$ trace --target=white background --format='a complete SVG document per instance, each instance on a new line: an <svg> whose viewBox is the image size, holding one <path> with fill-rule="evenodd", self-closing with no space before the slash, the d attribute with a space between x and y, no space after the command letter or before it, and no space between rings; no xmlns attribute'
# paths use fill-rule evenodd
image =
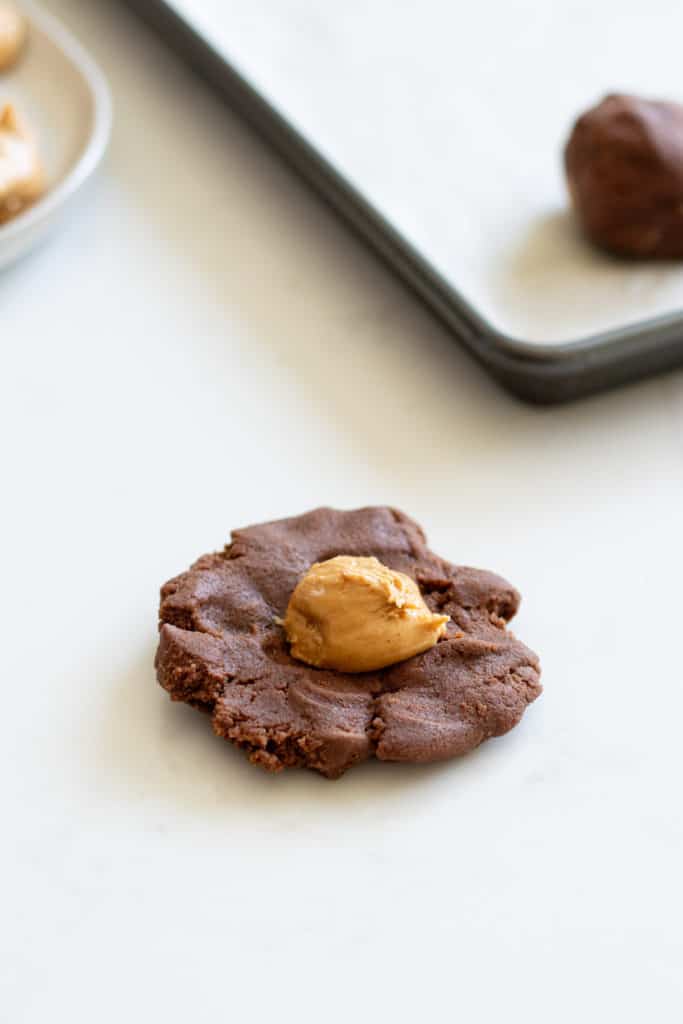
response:
<svg viewBox="0 0 683 1024"><path fill-rule="evenodd" d="M254 138L114 3L55 0L48 5L76 29L110 76L117 114L112 148L102 171L53 242L0 277L3 639L0 1004L10 1024L229 1020L413 1021L681 1021L681 975L681 519L683 511L683 374L676 373L567 408L532 409L501 393L419 306ZM367 764L334 783L302 771L269 777L212 734L203 716L170 703L153 679L158 585L201 553L222 546L231 527L327 504L345 507L391 501L423 521L435 549L454 561L492 568L509 577L525 595L516 630L542 656L546 690L516 731L458 762L424 768Z"/></svg>

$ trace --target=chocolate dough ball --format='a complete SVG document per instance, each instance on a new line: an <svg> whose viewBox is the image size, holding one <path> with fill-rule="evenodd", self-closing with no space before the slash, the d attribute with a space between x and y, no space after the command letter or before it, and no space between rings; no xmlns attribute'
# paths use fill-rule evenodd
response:
<svg viewBox="0 0 683 1024"><path fill-rule="evenodd" d="M595 244L619 256L644 259L683 258L683 106L669 102L649 101L626 95L610 95L576 121L565 150L565 167L573 205L584 232Z"/></svg>

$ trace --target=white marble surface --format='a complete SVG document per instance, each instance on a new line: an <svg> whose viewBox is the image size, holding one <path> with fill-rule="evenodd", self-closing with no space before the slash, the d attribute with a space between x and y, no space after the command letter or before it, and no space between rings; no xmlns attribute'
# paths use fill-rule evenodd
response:
<svg viewBox="0 0 683 1024"><path fill-rule="evenodd" d="M10 1024L224 1020L339 1021L458 1019L472 1021L681 1020L682 685L680 656L683 374L674 374L564 409L528 409L500 392L434 322L254 139L113 3L54 0L48 5L79 33L110 75L117 115L110 158L60 233L47 247L0 277L3 370L0 381L3 452L2 608L3 642L0 1003ZM366 764L335 784L302 772L269 778L213 736L202 716L169 703L153 679L157 586L198 554L224 543L229 527L326 503L347 506L391 500L423 521L437 550L454 560L496 568L526 595L517 632L543 655L546 691L515 732L458 763L419 769Z"/></svg>

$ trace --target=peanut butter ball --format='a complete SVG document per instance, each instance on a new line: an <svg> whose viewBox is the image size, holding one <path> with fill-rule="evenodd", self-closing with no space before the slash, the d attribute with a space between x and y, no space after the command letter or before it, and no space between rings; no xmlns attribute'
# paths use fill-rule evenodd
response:
<svg viewBox="0 0 683 1024"><path fill-rule="evenodd" d="M25 18L14 5L0 2L0 71L7 69L13 65L19 57L25 44L27 29Z"/></svg>
<svg viewBox="0 0 683 1024"><path fill-rule="evenodd" d="M36 144L32 134L11 103L4 106L0 105L0 225L16 216L40 197L45 187L44 175Z"/></svg>
<svg viewBox="0 0 683 1024"><path fill-rule="evenodd" d="M355 557L342 555L314 565L298 583L289 602L284 624L293 656L314 666L353 673L377 670L406 659L431 648L444 633L449 617L432 613L424 602L417 583L405 574L391 570L374 557Z"/></svg>
<svg viewBox="0 0 683 1024"><path fill-rule="evenodd" d="M612 94L577 120L565 149L565 168L573 206L584 233L598 246L618 256L637 259L683 258L683 106L673 102L651 101L628 95Z"/></svg>

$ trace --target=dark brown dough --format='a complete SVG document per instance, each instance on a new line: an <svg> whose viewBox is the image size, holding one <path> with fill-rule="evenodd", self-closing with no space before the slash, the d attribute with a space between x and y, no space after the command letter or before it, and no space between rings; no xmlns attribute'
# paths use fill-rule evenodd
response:
<svg viewBox="0 0 683 1024"><path fill-rule="evenodd" d="M683 106L669 102L648 101L631 95L609 95L577 120L565 149L565 164L569 188L574 208L585 233L595 244L618 256L643 259L683 258Z"/></svg>
<svg viewBox="0 0 683 1024"><path fill-rule="evenodd" d="M201 557L190 570L165 584L161 590L160 639L156 659L158 680L174 700L185 701L211 714L214 731L245 749L251 761L273 771L302 764L335 779L356 762L375 756L383 760L426 762L462 755L490 737L501 735L517 724L528 704L540 694L538 658L505 629L519 605L519 595L506 581L488 572L454 566L429 552L421 527L401 512L382 507L345 512L321 508L301 516L233 531L231 544L222 552ZM293 588L312 563L338 555L376 556L383 564L415 577L430 608L451 615L446 636L429 651L378 672L351 675L313 668L291 658L279 619L283 617Z"/></svg>

